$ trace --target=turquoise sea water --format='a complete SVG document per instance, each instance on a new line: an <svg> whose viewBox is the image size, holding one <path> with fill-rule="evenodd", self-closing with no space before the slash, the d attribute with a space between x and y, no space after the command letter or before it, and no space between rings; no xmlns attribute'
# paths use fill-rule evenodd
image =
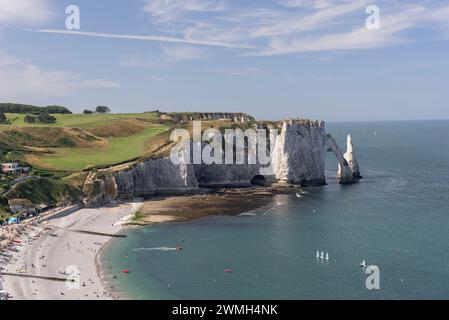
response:
<svg viewBox="0 0 449 320"><path fill-rule="evenodd" d="M328 186L308 189L300 200L295 196L276 196L270 206L251 216L213 217L185 223L175 223L127 232L128 238L111 242L102 258L104 269L110 276L117 276L113 284L130 297L140 299L402 299L428 298L449 299L449 121L412 121L402 122L328 123L328 132L332 133L343 148L347 132L352 134L364 179L358 184L350 186L339 186L335 180L336 161L330 153L327 162ZM359 265L362 260L380 268L380 289L370 291L364 286L367 275ZM316 250L330 253L330 261L316 260ZM123 268L131 269L131 274L120 273ZM181 244L184 251L171 250ZM229 275L223 271L228 268L233 270Z"/></svg>

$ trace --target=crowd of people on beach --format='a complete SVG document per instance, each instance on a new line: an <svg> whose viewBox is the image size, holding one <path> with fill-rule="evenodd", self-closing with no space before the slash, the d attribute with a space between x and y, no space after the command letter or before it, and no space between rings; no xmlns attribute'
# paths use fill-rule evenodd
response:
<svg viewBox="0 0 449 320"><path fill-rule="evenodd" d="M31 244L42 236L46 231L36 225L36 221L30 220L25 223L9 225L0 227L0 277L3 277L1 273L8 271L8 266L12 261L17 262L19 258L14 256L18 254L19 248L23 244ZM27 274L27 267L24 263L19 269L13 271L13 273L20 274ZM7 299L11 297L4 289L2 293L2 298ZM0 282L4 279L0 278Z"/></svg>
<svg viewBox="0 0 449 320"><path fill-rule="evenodd" d="M3 299L13 298L4 289L2 283L5 276L25 276L31 285L28 289L28 294L35 296L41 296L39 290L41 281L53 281L57 278L66 278L71 275L59 265L59 276L55 275L49 274L50 270L42 274L43 270L47 269L47 261L50 262L43 249L54 245L60 236L63 229L51 226L48 221L43 221L42 217L31 218L20 223L0 226L0 298ZM80 285L83 292L79 295L78 299L119 299L119 295L115 291L115 286L107 287L103 290L98 288L102 288L89 277L88 281L83 281ZM72 252L73 255L83 255L90 254L96 255L101 249L102 243L98 241L91 243L84 243L81 240L65 242L65 250ZM27 253L24 249L27 245L34 245L39 252L35 257L35 261L26 261ZM62 286L63 291L56 291L61 297L66 296L74 296L67 291L65 286ZM54 236L55 240L51 240Z"/></svg>

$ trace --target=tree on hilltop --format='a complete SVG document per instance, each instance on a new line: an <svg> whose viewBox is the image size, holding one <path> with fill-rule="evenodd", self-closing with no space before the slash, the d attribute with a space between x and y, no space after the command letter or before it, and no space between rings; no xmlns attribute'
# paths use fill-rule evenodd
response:
<svg viewBox="0 0 449 320"><path fill-rule="evenodd" d="M104 106L97 106L96 108L96 112L102 114L110 113L111 110L108 107Z"/></svg>
<svg viewBox="0 0 449 320"><path fill-rule="evenodd" d="M72 112L65 107L53 105L54 106L39 107L39 106L19 104L13 103L0 103L0 113L8 113L31 114L35 114L44 112L51 114L71 114Z"/></svg>
<svg viewBox="0 0 449 320"><path fill-rule="evenodd" d="M24 118L24 122L29 124L33 124L36 123L36 117L30 115L26 115Z"/></svg>
<svg viewBox="0 0 449 320"><path fill-rule="evenodd" d="M24 122L30 124L40 123L41 124L47 124L54 123L56 122L56 118L53 116L46 113L42 113L35 116L31 115L26 115L24 118Z"/></svg>
<svg viewBox="0 0 449 320"><path fill-rule="evenodd" d="M50 115L46 113L41 113L41 114L37 116L37 121L41 123L42 124L54 123L56 122L56 118L55 117Z"/></svg>

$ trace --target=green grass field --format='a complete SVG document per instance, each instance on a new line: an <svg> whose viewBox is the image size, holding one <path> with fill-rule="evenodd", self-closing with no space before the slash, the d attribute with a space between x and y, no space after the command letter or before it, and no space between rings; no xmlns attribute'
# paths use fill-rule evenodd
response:
<svg viewBox="0 0 449 320"><path fill-rule="evenodd" d="M24 122L25 114L6 114L10 124L6 125L0 125L0 131L8 133L10 129L19 128L26 131L20 135L12 133L20 137L27 137L27 128L76 128L82 130L90 130L90 134L98 135L105 141L104 146L98 147L89 146L73 147L61 146L48 148L55 154L24 154L24 158L35 167L58 171L73 172L100 166L113 165L134 159L144 154L153 136L167 129L169 125L163 125L156 122L142 121L133 122L127 120L157 120L158 113L131 113L127 114L92 114L88 115L80 114L53 114L57 120L55 124L29 124ZM39 132L33 131L33 137L39 138ZM91 142L81 141L87 144ZM49 142L54 143L50 138Z"/></svg>
<svg viewBox="0 0 449 320"><path fill-rule="evenodd" d="M142 119L157 119L157 113L136 113L134 114L107 114L103 115L97 114L88 115L80 114L52 114L57 118L57 122L53 124L46 124L42 125L36 124L29 124L24 122L25 114L6 114L7 119L11 121L11 125L0 125L0 130L5 130L14 126L23 127L65 127L85 129L100 127L111 123L117 120L141 118Z"/></svg>
<svg viewBox="0 0 449 320"><path fill-rule="evenodd" d="M151 137L169 128L165 126L161 126L154 128L146 128L143 133L127 137L113 138L108 139L108 143L105 148L97 149L73 148L52 148L55 154L50 156L45 156L39 157L39 161L46 167L50 167L57 170L70 171L79 171L89 167L115 164L141 156L144 152L146 147L151 140Z"/></svg>

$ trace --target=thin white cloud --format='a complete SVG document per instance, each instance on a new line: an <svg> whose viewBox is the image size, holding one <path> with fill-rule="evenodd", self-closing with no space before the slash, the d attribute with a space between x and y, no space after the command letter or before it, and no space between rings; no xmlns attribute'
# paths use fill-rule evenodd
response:
<svg viewBox="0 0 449 320"><path fill-rule="evenodd" d="M442 33L448 34L449 8L439 6L434 2L427 2L426 6L410 5L401 1L391 0L380 0L376 3L381 7L381 16L382 26L380 30L368 30L365 26L366 13L364 9L373 2L367 0L277 0L278 6L268 8L258 7L231 6L229 1L216 12L211 12L205 17L185 8L177 8L176 12L183 12L174 16L176 21L170 21L169 33L177 34L190 41L228 43L242 43L254 46L256 50L247 51L241 55L276 55L314 51L325 51L348 50L376 48L417 40L406 36L404 32L414 28L435 29ZM202 3L204 5L206 1L196 0L196 4ZM161 29L167 26L163 21L160 25ZM148 11L156 18L155 12ZM159 24L157 18L154 23Z"/></svg>
<svg viewBox="0 0 449 320"><path fill-rule="evenodd" d="M293 7L319 9L326 8L339 3L348 2L353 0L298 0L280 0L277 2L281 5L288 7L295 8Z"/></svg>
<svg viewBox="0 0 449 320"><path fill-rule="evenodd" d="M350 3L346 3L328 7L319 10L311 14L303 16L296 14L289 17L286 17L271 25L262 27L252 32L252 36L257 37L267 37L285 35L319 29L324 29L328 23L333 22L340 17L348 15L357 11L363 12L368 3L368 0L358 0Z"/></svg>
<svg viewBox="0 0 449 320"><path fill-rule="evenodd" d="M186 61L199 60L205 58L204 51L196 47L188 46L172 46L170 47L162 47L161 52L156 55L149 56L137 55L133 55L124 57L123 56L119 62L119 65L125 67L157 68L163 68L168 67L180 62Z"/></svg>
<svg viewBox="0 0 449 320"><path fill-rule="evenodd" d="M177 38L173 37L161 36L129 35L122 34L102 33L96 32L74 31L67 30L61 29L38 29L36 30L28 30L31 31L41 33L48 33L55 34L70 35L106 38L132 40L151 41L156 42L160 42L179 43L197 45L210 46L214 46L230 48L251 48L251 46L236 44L219 42Z"/></svg>
<svg viewBox="0 0 449 320"><path fill-rule="evenodd" d="M78 90L96 88L98 89L115 88L121 87L119 82L103 79L84 79L78 74L54 70L50 70L37 66L28 60L12 56L4 51L0 50L0 95L3 99L10 100L23 99L27 97L31 98L36 96L55 97L65 96Z"/></svg>
<svg viewBox="0 0 449 320"><path fill-rule="evenodd" d="M225 2L220 0L181 0L183 1L175 0L144 0L145 4L142 9L145 11L150 13L155 16L162 18L169 19L173 19L182 15L187 12L201 12L220 11L225 8Z"/></svg>
<svg viewBox="0 0 449 320"><path fill-rule="evenodd" d="M243 68L239 69L224 69L208 70L209 73L220 74L230 76L255 76L260 74L260 69L258 68Z"/></svg>
<svg viewBox="0 0 449 320"><path fill-rule="evenodd" d="M161 77L148 75L148 76L144 77L148 80L151 81L159 82L168 83L168 80L164 78Z"/></svg>
<svg viewBox="0 0 449 320"><path fill-rule="evenodd" d="M195 47L183 46L181 47L165 47L163 48L164 54L164 58L165 58L167 62L177 62L181 61L194 60L203 59L204 57L204 52L200 49Z"/></svg>
<svg viewBox="0 0 449 320"><path fill-rule="evenodd" d="M49 4L47 0L0 0L0 23L32 25L38 25L44 23L48 21L52 15Z"/></svg>
<svg viewBox="0 0 449 320"><path fill-rule="evenodd" d="M410 41L420 41L417 37L408 37L404 31L415 29L430 29L438 33L443 38L449 37L449 6L442 6L432 1L426 2L426 6L409 5L397 0L378 0L381 11L381 30L369 30L365 28L365 8L372 2L368 0L276 0L274 6L265 7L220 0L143 0L142 11L151 15L151 23L159 35L118 34L83 31L71 31L59 29L41 29L33 31L44 33L128 40L132 40L179 44L190 46L205 46L238 49L240 55L277 55L317 51L357 50L389 46ZM139 57L122 61L121 65L152 67L174 63L175 54L196 56L190 48L191 52L167 53L165 58L155 57ZM183 61L196 59L190 59L180 56L179 60Z"/></svg>
<svg viewBox="0 0 449 320"><path fill-rule="evenodd" d="M370 30L363 26L347 32L334 33L330 33L313 37L275 37L269 43L268 47L260 52L247 54L250 55L259 55L266 56L297 53L325 51L354 50L384 47L407 42L413 41L413 38L409 38L403 37L401 32L417 27L421 24L437 22L434 20L435 11L419 6L409 6L401 11L381 16L381 27L377 30ZM449 9L447 15L439 16L442 22L445 18L449 18Z"/></svg>

